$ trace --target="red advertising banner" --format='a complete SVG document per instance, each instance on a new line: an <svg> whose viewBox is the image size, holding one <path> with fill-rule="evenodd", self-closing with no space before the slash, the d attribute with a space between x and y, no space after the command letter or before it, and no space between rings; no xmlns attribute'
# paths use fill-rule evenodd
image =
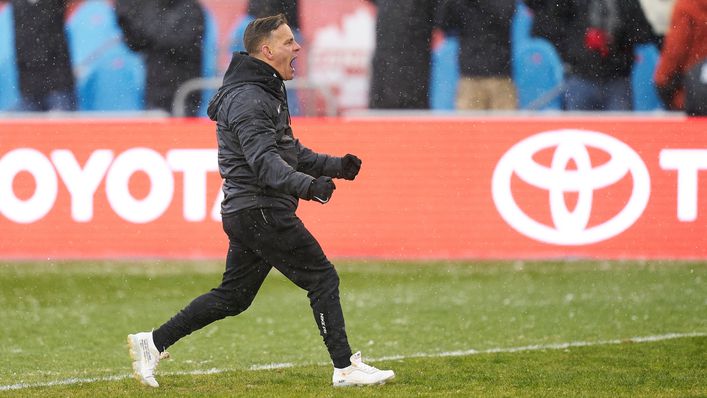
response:
<svg viewBox="0 0 707 398"><path fill-rule="evenodd" d="M315 151L340 155L351 152L363 158L363 168L355 181L338 180L333 200L325 205L301 201L298 213L331 257L420 258L550 258L557 257L706 259L707 249L707 119L612 118L594 117L590 118L336 119L294 119L295 136ZM5 258L219 258L225 255L227 243L219 222L220 178L217 172L214 123L203 120L164 120L156 121L95 120L91 121L3 121L0 127L0 257Z"/></svg>

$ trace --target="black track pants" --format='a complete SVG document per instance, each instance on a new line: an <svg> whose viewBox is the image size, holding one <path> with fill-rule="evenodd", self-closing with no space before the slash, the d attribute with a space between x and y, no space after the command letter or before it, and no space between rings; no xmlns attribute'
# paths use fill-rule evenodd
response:
<svg viewBox="0 0 707 398"><path fill-rule="evenodd" d="M198 297L168 321L153 332L153 337L158 349L162 351L183 337L215 321L241 313L249 307L271 268L274 267L301 288L307 291L315 320L325 344L336 367L348 367L351 350L347 340L343 315L339 297L339 277L333 266L327 259L318 243L293 211L282 209L256 209L243 211L223 218L223 227L230 241L225 270L220 286Z"/></svg>

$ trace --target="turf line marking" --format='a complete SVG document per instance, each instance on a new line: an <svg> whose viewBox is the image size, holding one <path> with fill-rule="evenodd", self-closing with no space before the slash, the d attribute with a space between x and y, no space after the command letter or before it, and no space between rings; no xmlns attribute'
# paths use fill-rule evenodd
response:
<svg viewBox="0 0 707 398"><path fill-rule="evenodd" d="M414 358L432 358L466 356L499 353L509 353L550 350L559 350L576 347L585 347L609 345L616 345L630 343L643 343L656 342L675 339L707 336L707 333L697 332L690 333L672 333L660 335L634 337L623 339L592 341L581 341L552 344L530 345L525 346L479 350L474 349L433 353L417 353L406 355L387 356L378 358L367 359L368 362L399 360ZM32 383L20 383L9 385L0 385L0 391L18 390L30 388L36 388L111 381L118 381L133 377L129 374L90 378L69 378L55 381ZM244 369L227 369L212 368L201 370L165 372L158 375L165 376L200 375L218 374L233 371L238 371ZM297 364L293 363L274 363L249 366L248 370L253 371L291 368L297 366L312 365L321 366L330 365L330 362L322 363Z"/></svg>
<svg viewBox="0 0 707 398"><path fill-rule="evenodd" d="M381 357L372 361L385 361L406 359L413 358L438 357L446 357L465 356L496 353L511 353L532 351L555 350L559 350L576 347L583 347L609 345L615 345L629 343L641 343L654 342L681 338L700 337L707 336L707 333L694 332L692 333L673 333L661 335L637 337L633 337L625 339L604 340L596 341L582 341L562 343L537 345L503 348L494 348L482 350L474 350L476 349L443 352L431 354L427 353L418 353L406 355Z"/></svg>

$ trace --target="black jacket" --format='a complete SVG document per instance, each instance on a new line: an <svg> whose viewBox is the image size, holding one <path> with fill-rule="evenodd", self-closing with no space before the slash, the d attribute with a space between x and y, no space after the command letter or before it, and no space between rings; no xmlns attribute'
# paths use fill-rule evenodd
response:
<svg viewBox="0 0 707 398"><path fill-rule="evenodd" d="M376 45L372 61L371 82L369 97L370 108L389 109L429 109L429 85L431 62L431 42L434 19L438 0L373 0L377 7L376 32Z"/></svg>
<svg viewBox="0 0 707 398"><path fill-rule="evenodd" d="M504 76L508 77L511 73L511 41L510 34L511 24L515 8L515 0L446 0L441 3L437 16L437 23L447 34L458 35L460 44L459 59L460 72L463 76L486 77Z"/></svg>
<svg viewBox="0 0 707 398"><path fill-rule="evenodd" d="M23 95L32 98L41 98L53 91L74 91L74 79L69 54L64 22L67 4L67 0L41 0L37 1L21 0L12 0L14 23L16 58L20 88Z"/></svg>
<svg viewBox="0 0 707 398"><path fill-rule="evenodd" d="M341 158L316 153L305 147L293 136L284 82L280 76L271 66L245 53L234 53L221 87L209 103L208 116L217 123L218 159L220 173L223 180L223 191L222 214L227 215L246 209L275 207L296 210L298 198L309 199L308 190L313 179L320 176L339 177L342 171Z"/></svg>
<svg viewBox="0 0 707 398"><path fill-rule="evenodd" d="M132 50L141 52L145 55L147 71L146 86L146 102L148 108L171 111L174 95L179 86L188 80L201 76L203 37L205 29L204 12L197 0L118 0L115 5L119 24L123 30L126 43ZM196 92L189 97L187 114L193 116L198 112L200 94Z"/></svg>

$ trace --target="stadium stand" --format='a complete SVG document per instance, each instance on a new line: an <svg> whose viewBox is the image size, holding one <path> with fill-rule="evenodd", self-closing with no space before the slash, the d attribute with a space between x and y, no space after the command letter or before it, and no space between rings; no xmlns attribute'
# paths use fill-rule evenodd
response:
<svg viewBox="0 0 707 398"><path fill-rule="evenodd" d="M144 110L145 69L142 58L129 50L122 40L122 32L118 26L111 0L80 1L66 23L71 56L77 83L79 111ZM561 109L561 101L563 73L561 60L551 44L532 36L533 13L519 0L511 31L513 50L512 68L514 81L518 90L519 109L526 110ZM433 50L430 83L430 105L433 110L453 110L459 74L457 60L459 43L455 37L447 37ZM11 4L1 3L0 8L0 110L12 110L19 100L19 94L14 49L14 35ZM634 110L649 111L664 109L652 81L659 54L657 47L653 44L638 46L631 78ZM219 75L219 32L214 14L207 8L202 77L208 79ZM243 51L242 36L246 26L254 17L244 14L227 34L228 48L232 51ZM309 114L298 98L298 90L306 97L306 93L298 86L289 85L291 115ZM202 103L207 104L215 90L208 88L202 90ZM199 114L204 117L206 106L202 106Z"/></svg>

